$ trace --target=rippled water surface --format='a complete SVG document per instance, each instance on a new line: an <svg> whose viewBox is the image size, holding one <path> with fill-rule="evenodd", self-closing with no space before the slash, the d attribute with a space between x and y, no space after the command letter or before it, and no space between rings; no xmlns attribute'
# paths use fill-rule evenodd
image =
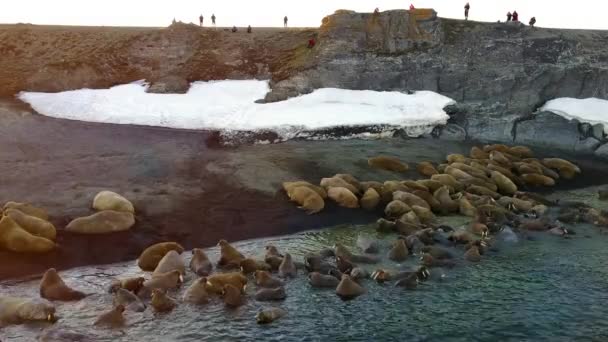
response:
<svg viewBox="0 0 608 342"><path fill-rule="evenodd" d="M200 307L182 304L170 314L155 314L149 309L142 313L127 312L128 327L120 330L95 329L91 326L98 314L111 306L111 297L105 291L113 276L139 274L134 262L123 264L75 269L62 273L69 284L96 294L78 303L58 305L58 312L62 319L52 329L77 332L87 335L88 340L111 341L321 341L406 341L448 340L453 341L553 341L592 340L603 341L608 339L608 270L605 266L608 259L608 236L594 226L577 225L574 238L565 239L544 234L519 234L517 243L499 240L480 264L471 264L459 259L457 268L440 270L447 276L442 280L432 280L411 291L367 281L364 285L369 292L355 300L341 301L332 290L311 289L303 272L286 285L288 296L284 302L261 303L249 298L247 304L235 310L226 309L219 301ZM298 261L306 253L341 242L354 247L357 234L377 235L370 226L342 226L329 229L283 237L240 242L235 245L247 255L263 256L263 246L270 242L295 255ZM50 329L45 325L9 326L0 332L1 341L32 341L45 329ZM267 326L256 325L254 316L261 307L280 306L288 311L288 316ZM23 296L37 296L37 282L0 285L2 293ZM382 239L384 256L394 235L378 236ZM589 197L593 190L577 190L573 196ZM388 269L400 266L383 259L382 265ZM449 220L452 225L463 224L462 217ZM217 258L217 248L209 250L210 257ZM418 261L412 256L407 264L414 264ZM252 295L256 286L249 286L248 291ZM181 297L181 291L173 297Z"/></svg>

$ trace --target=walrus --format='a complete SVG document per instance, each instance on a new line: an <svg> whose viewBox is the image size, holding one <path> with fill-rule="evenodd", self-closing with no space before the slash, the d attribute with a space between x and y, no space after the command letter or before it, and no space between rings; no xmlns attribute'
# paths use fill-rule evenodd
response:
<svg viewBox="0 0 608 342"><path fill-rule="evenodd" d="M411 290L416 289L419 283L418 278L415 274L412 274L407 277L403 279L398 280L395 284L395 287L402 287L406 289Z"/></svg>
<svg viewBox="0 0 608 342"><path fill-rule="evenodd" d="M549 229L549 219L545 217L542 217L537 219L523 220L520 222L519 227L520 229L524 229L534 231L544 231Z"/></svg>
<svg viewBox="0 0 608 342"><path fill-rule="evenodd" d="M387 218L391 219L395 219L399 218L404 214L410 211L411 211L411 207L405 203L401 201L397 200L392 201L386 205L384 212Z"/></svg>
<svg viewBox="0 0 608 342"><path fill-rule="evenodd" d="M170 272L175 270L179 271L182 276L185 275L185 265L183 260L181 256L175 250L171 250L165 254L165 255L160 261L154 271L153 276L158 274L162 274Z"/></svg>
<svg viewBox="0 0 608 342"><path fill-rule="evenodd" d="M439 202L441 206L439 212L445 215L449 213L456 212L459 210L459 204L451 198L449 192L448 187L444 186L435 191L433 195L435 199Z"/></svg>
<svg viewBox="0 0 608 342"><path fill-rule="evenodd" d="M502 153L498 151L491 151L490 154L490 160L507 167L511 167L511 161Z"/></svg>
<svg viewBox="0 0 608 342"><path fill-rule="evenodd" d="M365 253L369 253L374 254L379 252L379 245L378 240L363 236L364 235L359 235L356 242L357 246Z"/></svg>
<svg viewBox="0 0 608 342"><path fill-rule="evenodd" d="M353 176L350 174L337 174L332 177L339 178L345 181L356 188L358 193L359 192L361 191L361 184L358 179L357 179Z"/></svg>
<svg viewBox="0 0 608 342"><path fill-rule="evenodd" d="M54 268L50 268L44 274L40 283L40 296L45 299L59 301L75 301L83 299L86 295L85 293L74 290L67 286Z"/></svg>
<svg viewBox="0 0 608 342"><path fill-rule="evenodd" d="M275 308L270 308L261 310L261 311L256 314L256 322L259 324L268 324L273 322L287 315L287 311L283 309L274 307Z"/></svg>
<svg viewBox="0 0 608 342"><path fill-rule="evenodd" d="M406 260L409 255L409 252L404 240L402 239L397 239L393 244L393 245L391 249L388 254L388 258L396 262L402 262Z"/></svg>
<svg viewBox="0 0 608 342"><path fill-rule="evenodd" d="M52 223L46 221L34 216L28 215L18 210L14 209L9 209L4 212L4 214L12 219L22 228L31 234L38 237L45 238L52 241L56 240L56 229Z"/></svg>
<svg viewBox="0 0 608 342"><path fill-rule="evenodd" d="M405 185L398 181L385 181L379 193L381 197L382 201L382 202L387 203L393 200L393 193L397 191L405 191L405 192L409 191L409 188Z"/></svg>
<svg viewBox="0 0 608 342"><path fill-rule="evenodd" d="M451 267L455 266L455 263L450 260L444 259L440 260L435 258L431 255L427 253L423 253L421 257L421 261L422 265L429 268L438 267Z"/></svg>
<svg viewBox="0 0 608 342"><path fill-rule="evenodd" d="M325 274L335 267L331 264L325 261L321 255L313 254L307 254L304 258L304 266L307 271L310 272L316 271Z"/></svg>
<svg viewBox="0 0 608 342"><path fill-rule="evenodd" d="M3 216L0 220L0 247L7 250L19 253L46 253L56 249L56 244L51 240L33 235L22 228L9 216Z"/></svg>
<svg viewBox="0 0 608 342"><path fill-rule="evenodd" d="M144 271L154 271L158 265L160 261L169 251L174 250L178 252L179 254L183 253L184 249L181 245L176 242L165 242L152 245L146 248L138 258L138 266Z"/></svg>
<svg viewBox="0 0 608 342"><path fill-rule="evenodd" d="M336 293L341 299L346 300L353 299L365 293L365 289L363 288L357 283L353 280L348 275L344 274L340 282L336 288Z"/></svg>
<svg viewBox="0 0 608 342"><path fill-rule="evenodd" d="M257 260L250 258L246 258L241 261L240 266L241 272L245 274L251 274L258 270L269 271L273 270L272 269L270 265L263 261Z"/></svg>
<svg viewBox="0 0 608 342"><path fill-rule="evenodd" d="M360 205L363 209L368 210L373 210L377 207L381 200L380 195L374 188L370 188L366 190L364 194L360 200Z"/></svg>
<svg viewBox="0 0 608 342"><path fill-rule="evenodd" d="M488 236L489 232L487 225L477 222L472 222L469 226L469 230L474 234L479 236L482 238Z"/></svg>
<svg viewBox="0 0 608 342"><path fill-rule="evenodd" d="M45 321L52 323L56 321L55 313L56 309L52 303L46 300L37 298L23 298L4 296L0 296L0 328L12 324L22 324L26 322Z"/></svg>
<svg viewBox="0 0 608 342"><path fill-rule="evenodd" d="M498 172L492 170L491 175L491 179L495 182L498 187L499 192L508 195L513 195L518 191L517 187L509 178Z"/></svg>
<svg viewBox="0 0 608 342"><path fill-rule="evenodd" d="M470 151L470 157L474 159L489 159L489 154L481 149L479 147L473 146Z"/></svg>
<svg viewBox="0 0 608 342"><path fill-rule="evenodd" d="M192 257L189 264L189 267L191 271L200 277L208 276L212 271L213 265L206 254L203 250L195 247L192 251Z"/></svg>
<svg viewBox="0 0 608 342"><path fill-rule="evenodd" d="M409 251L413 254L417 254L425 245L416 235L417 234L410 234L404 238L407 247Z"/></svg>
<svg viewBox="0 0 608 342"><path fill-rule="evenodd" d="M49 216L46 210L34 206L28 203L24 203L14 202L10 201L5 204L2 211L6 211L10 209L15 209L20 211L27 215L36 217L41 219L45 221L49 221Z"/></svg>
<svg viewBox="0 0 608 342"><path fill-rule="evenodd" d="M378 157L368 158L368 165L373 168L381 169L389 171L398 172L408 172L409 168L408 164L401 162L398 158L387 156L376 156Z"/></svg>
<svg viewBox="0 0 608 342"><path fill-rule="evenodd" d="M459 210L460 214L469 217L476 217L477 215L477 209L470 203L466 197L463 197L458 200L459 205Z"/></svg>
<svg viewBox="0 0 608 342"><path fill-rule="evenodd" d="M334 251L336 257L340 256L352 262L368 264L373 264L379 262L379 258L375 256L371 255L360 255L350 252L343 244L337 243L334 246Z"/></svg>
<svg viewBox="0 0 608 342"><path fill-rule="evenodd" d="M100 191L94 198L92 208L98 211L110 210L128 212L134 214L135 210L133 204L128 200L124 197L116 193L109 191Z"/></svg>
<svg viewBox="0 0 608 342"><path fill-rule="evenodd" d="M453 177L458 181L461 182L464 180L474 178L472 175L458 168L452 166L448 166L445 170L445 174L451 175Z"/></svg>
<svg viewBox="0 0 608 342"><path fill-rule="evenodd" d="M517 197L510 197L502 196L497 202L504 207L508 208L508 209L512 210L514 209L520 212L527 212L531 211L534 206L534 203L516 198Z"/></svg>
<svg viewBox="0 0 608 342"><path fill-rule="evenodd" d="M422 229L422 226L411 222L405 221L403 220L404 216L402 216L399 220L395 221L395 229L397 233L407 236L413 234L418 231Z"/></svg>
<svg viewBox="0 0 608 342"><path fill-rule="evenodd" d="M265 246L265 250L266 256L277 256L283 258L283 255L281 254L276 246L270 244Z"/></svg>
<svg viewBox="0 0 608 342"><path fill-rule="evenodd" d="M472 185L467 188L467 192L468 192L472 194L483 196L489 196L493 198L493 199L497 199L501 197L499 193L492 191L487 188L479 186L473 185Z"/></svg>
<svg viewBox="0 0 608 342"><path fill-rule="evenodd" d="M554 186L556 181L552 178L539 174L522 174L521 177L525 184L529 186Z"/></svg>
<svg viewBox="0 0 608 342"><path fill-rule="evenodd" d="M343 256L336 256L336 263L338 270L342 273L347 273L345 274L351 273L352 269L356 267L351 261Z"/></svg>
<svg viewBox="0 0 608 342"><path fill-rule="evenodd" d="M434 222L436 218L432 211L426 208L415 205L411 207L413 211L420 220L421 222L426 224Z"/></svg>
<svg viewBox="0 0 608 342"><path fill-rule="evenodd" d="M114 294L113 299L113 305L116 306L121 305L125 308L129 309L136 312L142 312L146 310L146 306L138 296L131 292L123 288L119 288Z"/></svg>
<svg viewBox="0 0 608 342"><path fill-rule="evenodd" d="M492 162L487 165L487 169L490 171L496 171L502 174L508 178L515 182L518 178L512 173L510 169L499 164L494 162Z"/></svg>
<svg viewBox="0 0 608 342"><path fill-rule="evenodd" d="M401 201L411 207L411 206L416 205L430 210L431 208L429 204L423 199L413 194L414 193L399 191L397 191L393 193L393 200Z"/></svg>
<svg viewBox="0 0 608 342"><path fill-rule="evenodd" d="M383 218L381 218L376 221L376 231L383 233L388 233L392 232L396 230L396 222L387 220Z"/></svg>
<svg viewBox="0 0 608 342"><path fill-rule="evenodd" d="M436 180L428 179L424 179L422 180L417 180L416 182L424 186L429 189L429 193L432 193L444 185L443 183ZM451 193L455 192L454 188L449 188Z"/></svg>
<svg viewBox="0 0 608 342"><path fill-rule="evenodd" d="M347 208L359 208L359 201L355 194L347 188L341 187L330 187L328 190L328 197L335 201L339 206Z"/></svg>
<svg viewBox="0 0 608 342"><path fill-rule="evenodd" d="M310 188L301 186L293 188L288 194L291 201L296 202L299 206L300 209L304 209L308 214L314 214L319 212L324 209L325 203L323 198L316 192Z"/></svg>
<svg viewBox="0 0 608 342"><path fill-rule="evenodd" d="M440 182L445 185L451 188L456 192L459 192L465 189L462 183L457 181L455 178L450 175L444 174L438 174L432 176L431 179Z"/></svg>
<svg viewBox="0 0 608 342"><path fill-rule="evenodd" d="M137 293L143 286L145 279L144 277L130 277L132 278L117 279L112 282L109 288L109 293L115 293L119 289L124 289L133 293Z"/></svg>
<svg viewBox="0 0 608 342"><path fill-rule="evenodd" d="M352 279L358 282L360 282L362 280L369 278L369 273L364 269L360 267L356 267L352 269L349 274L351 278Z"/></svg>
<svg viewBox="0 0 608 342"><path fill-rule="evenodd" d="M411 211L401 216L398 221L410 223L416 225L421 225L421 221L420 220L414 211Z"/></svg>
<svg viewBox="0 0 608 342"><path fill-rule="evenodd" d="M473 233L464 229L457 229L450 234L449 239L450 240L456 243L466 244L472 241L476 241L477 237L473 235Z"/></svg>
<svg viewBox="0 0 608 342"><path fill-rule="evenodd" d="M124 306L119 304L110 310L101 314L94 323L95 326L101 326L111 328L117 328L125 326L126 321L123 315L125 308Z"/></svg>
<svg viewBox="0 0 608 342"><path fill-rule="evenodd" d="M541 165L534 163L518 162L513 164L514 167L520 175L523 174L529 173L536 174L543 174L543 170L541 166Z"/></svg>
<svg viewBox="0 0 608 342"><path fill-rule="evenodd" d="M432 163L427 161L423 161L423 162L418 163L416 167L418 172L423 176L427 177L431 177L431 176L439 173L435 168Z"/></svg>
<svg viewBox="0 0 608 342"><path fill-rule="evenodd" d="M133 214L129 212L125 212L109 210L105 210L85 217L80 217L73 220L65 227L65 230L73 233L84 234L104 234L125 231L130 229L135 223L135 218Z"/></svg>
<svg viewBox="0 0 608 342"><path fill-rule="evenodd" d="M254 298L258 301L269 301L284 300L286 297L286 293L284 288L282 287L279 287L275 288L262 288L257 291L254 296Z"/></svg>
<svg viewBox="0 0 608 342"><path fill-rule="evenodd" d="M362 181L364 182L360 182L361 190L362 192L366 192L368 189L372 188L378 192L378 194L380 194L382 190L381 190L383 186L383 183L376 181Z"/></svg>
<svg viewBox="0 0 608 342"><path fill-rule="evenodd" d="M440 260L443 259L452 259L453 257L452 253L445 249L437 246L424 246L421 248L421 252L429 254L435 258Z"/></svg>
<svg viewBox="0 0 608 342"><path fill-rule="evenodd" d="M283 260L283 257L272 255L266 255L263 261L269 265L270 265L272 271L277 271Z"/></svg>
<svg viewBox="0 0 608 342"><path fill-rule="evenodd" d="M260 287L270 288L274 288L283 286L284 285L282 281L273 277L272 277L270 273L266 271L257 271L254 273L254 277L256 285Z"/></svg>
<svg viewBox="0 0 608 342"><path fill-rule="evenodd" d="M197 279L191 284L183 295L182 300L189 303L199 305L207 304L209 301L209 295L206 288L207 286L207 277L203 277Z"/></svg>
<svg viewBox="0 0 608 342"><path fill-rule="evenodd" d="M561 237L565 236L569 234L568 230L563 227L560 226L556 227L550 228L548 232L553 235L557 236L561 236Z"/></svg>
<svg viewBox="0 0 608 342"><path fill-rule="evenodd" d="M217 263L218 267L223 268L236 268L240 267L240 264L243 259L245 259L244 255L240 253L237 249L230 245L227 241L222 239L217 243L220 248L220 258Z"/></svg>
<svg viewBox="0 0 608 342"><path fill-rule="evenodd" d="M536 217L539 217L545 215L545 214L548 210L548 207L544 205L540 204L533 206L530 210L530 212L536 215Z"/></svg>
<svg viewBox="0 0 608 342"><path fill-rule="evenodd" d="M328 275L322 274L318 272L312 272L308 274L309 283L312 287L319 288L335 288L339 285L339 280L332 275Z"/></svg>
<svg viewBox="0 0 608 342"><path fill-rule="evenodd" d="M168 312L173 310L177 305L177 301L166 294L163 290L157 289L153 289L152 292L151 307L157 312Z"/></svg>
<svg viewBox="0 0 608 342"><path fill-rule="evenodd" d="M242 273L238 272L231 272L229 273L218 273L210 275L207 279L207 285L206 290L211 293L218 294L222 293L223 289L225 285L229 284L239 289L244 292L245 288L247 284L248 280Z"/></svg>
<svg viewBox="0 0 608 342"><path fill-rule="evenodd" d="M433 212L438 212L441 210L441 205L439 201L435 198L434 198L432 193L428 191L415 190L411 193L416 196L417 196L427 202Z"/></svg>
<svg viewBox="0 0 608 342"><path fill-rule="evenodd" d="M416 181L412 180L404 180L399 182L408 188L408 191L405 191L412 193L414 190L429 191L428 187L425 186L421 184Z"/></svg>
<svg viewBox="0 0 608 342"><path fill-rule="evenodd" d="M392 274L389 272L383 269L378 269L371 273L371 278L377 282L381 284L392 280Z"/></svg>
<svg viewBox="0 0 608 342"><path fill-rule="evenodd" d="M458 169L473 177L483 179L487 178L486 177L486 173L485 171L471 166L463 163L457 163L459 162L455 163L451 163L450 167Z"/></svg>
<svg viewBox="0 0 608 342"><path fill-rule="evenodd" d="M296 266L293 261L291 256L289 253L285 253L282 262L279 267L278 270L279 276L283 278L295 278L297 275L297 270Z"/></svg>
<svg viewBox="0 0 608 342"><path fill-rule="evenodd" d="M467 179L464 179L460 180L462 184L466 187L468 187L474 185L484 187L494 192L498 191L498 186L494 183L485 180L480 178L471 178Z"/></svg>
<svg viewBox="0 0 608 342"><path fill-rule="evenodd" d="M321 186L328 191L330 188L335 187L345 188L347 189L354 194L358 194L360 192L357 188L340 178L333 177L331 178L322 178L320 182ZM328 196L329 198L329 194L328 192Z"/></svg>
<svg viewBox="0 0 608 342"><path fill-rule="evenodd" d="M159 273L153 274L152 278L144 282L144 287L141 289L158 289L167 290L176 288L180 286L183 282L183 276L178 270L174 270L166 273Z"/></svg>
<svg viewBox="0 0 608 342"><path fill-rule="evenodd" d="M467 250L464 255L465 260L469 261L470 262L480 262L481 260L481 256L479 252L479 250L477 246L473 246Z"/></svg>
<svg viewBox="0 0 608 342"><path fill-rule="evenodd" d="M223 286L222 294L223 300L225 305L229 307L237 307L243 305L244 302L241 291L236 287L231 284L227 284Z"/></svg>
<svg viewBox="0 0 608 342"><path fill-rule="evenodd" d="M572 174L581 173L580 168L574 164L566 160L559 158L546 158L541 160L542 164L551 169L555 169L559 171L560 175L563 171L567 171L568 174Z"/></svg>
<svg viewBox="0 0 608 342"><path fill-rule="evenodd" d="M292 190L298 187L306 187L314 191L320 196L324 199L327 198L327 194L325 190L322 187L314 185L308 182L304 181L296 181L292 182L283 182L282 185L284 190L288 195L291 198L290 194Z"/></svg>
<svg viewBox="0 0 608 342"><path fill-rule="evenodd" d="M509 147L508 152L512 155L519 156L517 157L524 158L531 158L535 157L533 152L530 148L523 146L511 146L513 147Z"/></svg>
<svg viewBox="0 0 608 342"><path fill-rule="evenodd" d="M464 155L460 154L450 154L446 156L446 160L448 163L449 164L456 162L465 162L467 158Z"/></svg>

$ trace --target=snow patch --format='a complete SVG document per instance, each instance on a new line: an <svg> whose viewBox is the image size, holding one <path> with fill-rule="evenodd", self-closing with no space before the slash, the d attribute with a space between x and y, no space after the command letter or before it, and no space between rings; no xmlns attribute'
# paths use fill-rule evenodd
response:
<svg viewBox="0 0 608 342"><path fill-rule="evenodd" d="M604 132L608 133L608 100L606 100L595 98L577 99L573 98L559 98L548 101L540 110L552 112L569 120L576 119L583 122L595 125L596 124L604 124Z"/></svg>
<svg viewBox="0 0 608 342"><path fill-rule="evenodd" d="M86 89L56 93L21 92L18 97L29 104L40 114L58 118L93 122L155 126L186 129L218 130L229 136L244 132L275 132L282 141L298 137L319 138L324 135L314 132L336 130L338 135L353 135L352 132L344 132L344 127L357 127L355 136L361 136L367 133L377 136L400 129L410 136L418 136L431 132L435 126L446 123L448 116L443 110L444 106L455 103L452 99L430 91L419 91L410 95L399 92L385 92L328 88L318 89L311 93L280 102L264 104L254 103L258 99L263 98L270 89L267 81L249 80L242 81L226 80L227 81L194 82L186 94L146 94L147 84L141 81L99 90ZM376 127L366 132L365 127Z"/></svg>

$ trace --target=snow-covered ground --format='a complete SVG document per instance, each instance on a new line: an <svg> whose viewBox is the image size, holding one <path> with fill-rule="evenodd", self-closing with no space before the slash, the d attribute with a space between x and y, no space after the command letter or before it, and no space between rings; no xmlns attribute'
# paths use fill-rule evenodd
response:
<svg viewBox="0 0 608 342"><path fill-rule="evenodd" d="M595 98L579 99L571 98L557 98L546 103L541 109L543 111L549 111L568 119L576 119L582 122L593 124L604 124L604 132L608 133L608 100L606 100Z"/></svg>
<svg viewBox="0 0 608 342"><path fill-rule="evenodd" d="M94 90L86 89L56 93L23 92L18 95L20 99L28 103L40 114L52 117L93 122L155 126L186 129L203 129L227 131L274 131L283 139L305 136L311 132L345 126L382 126L403 128L411 136L418 136L431 131L434 126L445 123L448 117L442 108L454 101L449 98L430 91L419 91L412 95L396 92L361 91L327 88L281 102L256 105L255 100L262 99L269 90L268 81L248 80L242 81L228 80L226 81L194 82L187 94L149 94L145 92L147 85L141 82L117 86L109 89Z"/></svg>

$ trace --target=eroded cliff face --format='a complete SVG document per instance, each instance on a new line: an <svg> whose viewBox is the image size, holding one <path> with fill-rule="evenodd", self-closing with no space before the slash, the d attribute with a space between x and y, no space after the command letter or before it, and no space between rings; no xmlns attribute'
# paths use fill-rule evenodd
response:
<svg viewBox="0 0 608 342"><path fill-rule="evenodd" d="M278 101L324 87L382 90L432 90L455 99L459 104L447 109L452 118L447 126L437 128L435 136L446 139L469 139L552 146L571 151L591 153L606 141L604 135L598 128L561 119L550 113L532 114L548 100L559 97L595 97L608 99L608 31L567 30L532 28L513 23L482 23L442 19L431 9L420 9L413 11L390 11L377 14L339 11L325 18L320 28L303 30L257 29L250 35L243 32L233 33L180 24L164 29L48 28L25 25L0 27L0 95L11 95L21 90L55 91L88 87L105 87L144 78L159 83L158 91L180 91L183 81L235 78L270 78L272 89L264 101ZM310 36L317 36L317 45L312 50L305 47ZM551 127L552 133L540 134L538 129ZM162 83L170 75L176 85ZM598 154L607 149L599 147ZM563 137L556 142L555 135Z"/></svg>

